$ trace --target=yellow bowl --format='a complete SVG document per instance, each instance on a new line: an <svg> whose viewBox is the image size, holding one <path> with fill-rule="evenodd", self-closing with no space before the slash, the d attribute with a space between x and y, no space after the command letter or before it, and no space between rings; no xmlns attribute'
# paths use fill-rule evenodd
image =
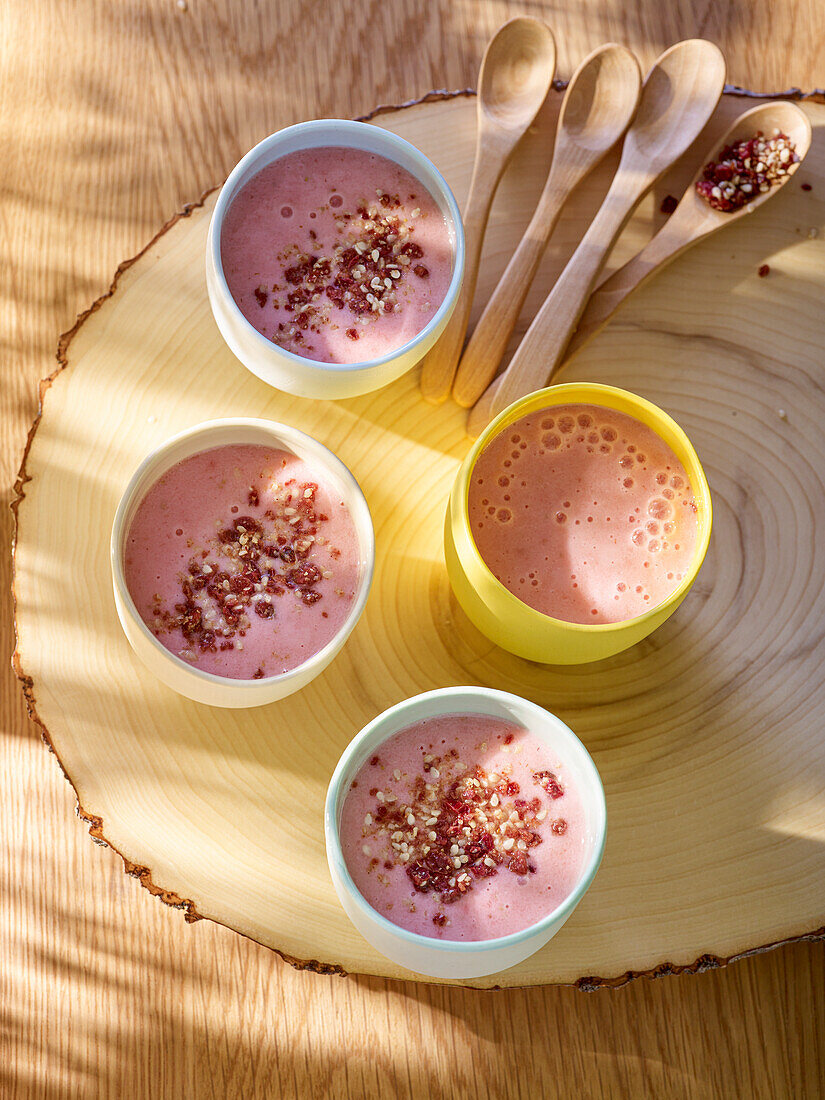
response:
<svg viewBox="0 0 825 1100"><path fill-rule="evenodd" d="M452 489L445 525L445 556L449 579L458 602L475 626L497 645L521 657L545 664L575 664L596 661L625 650L657 629L683 601L695 579L707 551L711 531L712 513L709 487L697 455L685 433L665 412L641 397L614 387L584 381L547 387L512 403L486 428L464 460ZM674 451L684 467L693 489L698 510L697 546L691 568L666 600L639 616L612 624L579 624L552 618L530 607L508 590L492 573L480 555L470 529L468 495L471 474L478 457L495 436L528 413L567 404L586 404L599 406L627 414L648 426Z"/></svg>

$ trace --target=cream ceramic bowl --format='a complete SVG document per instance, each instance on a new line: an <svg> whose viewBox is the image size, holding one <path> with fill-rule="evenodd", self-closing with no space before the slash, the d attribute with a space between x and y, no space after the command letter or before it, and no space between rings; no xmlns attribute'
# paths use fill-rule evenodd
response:
<svg viewBox="0 0 825 1100"><path fill-rule="evenodd" d="M110 552L116 610L130 645L149 670L170 688L197 702L223 707L238 708L258 706L279 700L303 688L333 660L354 628L365 606L374 571L374 531L369 509L361 489L349 469L324 445L297 429L267 420L238 418L203 422L169 439L143 461L130 480L118 506L112 530ZM127 587L124 572L124 544L135 511L152 484L175 464L197 453L222 445L262 445L285 450L324 470L338 488L354 522L359 541L360 578L350 613L337 635L326 646L289 672L257 680L242 680L211 674L198 669L164 647L142 620Z"/></svg>
<svg viewBox="0 0 825 1100"><path fill-rule="evenodd" d="M408 699L384 711L356 735L342 755L329 784L325 809L325 834L327 855L333 886L348 917L368 942L390 960L416 973L447 979L470 979L492 974L516 965L540 949L561 929L588 889L600 865L606 838L606 802L600 777L594 763L581 741L561 720L539 706L516 695L486 687L453 687L431 691ZM484 714L523 726L546 741L568 770L580 792L585 813L587 846L578 884L564 902L534 925L507 936L477 941L452 941L426 937L399 927L372 908L356 887L346 865L339 834L343 803L351 783L361 766L386 740L404 728L423 719L458 713Z"/></svg>
<svg viewBox="0 0 825 1100"><path fill-rule="evenodd" d="M303 397L330 399L353 397L379 388L402 376L423 358L442 333L455 306L464 271L464 232L458 207L448 185L431 161L410 143L392 133L370 124L329 118L297 124L269 136L252 149L232 171L218 197L209 228L206 253L206 280L211 309L221 334L232 352L254 374L275 388ZM452 277L444 300L427 325L411 341L381 358L353 364L331 364L300 357L273 344L247 321L234 301L224 277L221 259L221 229L229 206L240 189L263 168L287 154L304 149L330 146L355 148L383 156L410 172L433 196L446 221L452 252Z"/></svg>

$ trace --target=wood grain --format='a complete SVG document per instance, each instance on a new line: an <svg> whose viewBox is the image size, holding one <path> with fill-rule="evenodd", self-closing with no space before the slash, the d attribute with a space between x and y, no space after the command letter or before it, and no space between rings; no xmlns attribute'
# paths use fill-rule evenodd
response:
<svg viewBox="0 0 825 1100"><path fill-rule="evenodd" d="M822 927L825 775L816 625L825 612L821 569L811 554L825 526L816 423L825 419L811 350L825 344L825 324L816 303L825 291L825 243L798 234L800 223L825 231L825 205L794 180L770 207L707 241L626 310L560 377L622 384L664 406L688 432L703 459L716 504L713 545L695 592L668 624L637 648L593 668L549 669L506 655L469 626L451 596L440 546L445 500L465 451L464 413L451 404L434 411L419 398L416 372L374 394L339 402L306 401L262 386L229 353L211 320L200 267L214 195L168 228L120 277L111 296L80 325L65 350L66 369L49 389L26 462L15 562L19 668L34 681L31 698L88 816L104 821L96 831L192 914L208 915L293 958L348 972L406 976L366 944L345 917L329 884L320 826L327 783L345 743L381 710L409 695L449 684L477 683L517 691L561 715L587 742L606 785L611 839L602 871L562 935L522 965L472 985L621 981L625 973L691 967L699 956L726 957ZM347 463L364 489L376 527L378 548L374 586L363 617L341 655L312 685L276 705L228 714L175 696L136 661L116 622L107 567L112 516L128 480L147 452L187 426L225 415L262 415L316 435ZM481 257L478 299L486 301L540 194L562 93L555 93L505 176ZM471 96L384 113L378 122L428 153L462 203L470 191L477 119ZM611 179L598 168L579 189L553 242L569 254ZM765 284L755 272L761 258L781 253L781 271L771 295L776 314L795 318L785 337L766 347ZM649 200L627 224L615 251L632 255L646 239L656 206ZM825 143L814 141L803 175L825 191ZM707 126L718 135L741 110L741 98L728 95ZM529 318L556 274L548 257L525 304ZM87 577L81 614L73 589L54 584L57 566ZM755 753L752 743L772 725L784 732ZM814 127L825 132L825 107L805 104ZM741 921L741 897L749 897L749 924Z"/></svg>
<svg viewBox="0 0 825 1100"><path fill-rule="evenodd" d="M641 983L590 998L564 988L490 995L375 980L345 980L297 974L267 951L205 921L190 927L127 876L115 854L93 847L71 816L75 798L25 717L21 695L7 667L0 696L2 779L0 857L0 1091L11 1096L54 1097L255 1096L554 1096L819 1096L824 1076L825 947L798 945L700 977ZM119 260L138 251L167 216L227 172L242 151L271 129L315 114L359 115L378 102L400 102L431 87L463 87L473 82L484 41L499 22L522 9L511 3L343 4L309 36L300 26L310 4L232 5L191 1L184 14L169 0L127 4L9 0L0 11L0 118L3 128L0 329L3 335L0 435L7 498L36 406L36 382L53 369L56 337L106 287ZM585 52L609 37L633 47L645 64L679 37L703 33L725 49L731 80L760 90L822 84L823 13L812 0L758 6L742 3L667 7L654 0L627 7L601 1L593 5L532 3L529 10L552 23L560 44L560 72L566 76ZM12 652L10 598L5 595L2 650ZM540 1040L524 1050L527 1029ZM1 591L8 593L8 556Z"/></svg>

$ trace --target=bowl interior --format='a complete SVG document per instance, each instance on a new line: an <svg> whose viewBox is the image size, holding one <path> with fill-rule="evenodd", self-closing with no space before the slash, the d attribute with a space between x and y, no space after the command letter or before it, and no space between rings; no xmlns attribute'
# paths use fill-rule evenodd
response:
<svg viewBox="0 0 825 1100"><path fill-rule="evenodd" d="M252 419L233 419L207 422L190 428L170 439L145 459L131 479L119 504L112 531L112 570L119 595L135 623L152 644L179 668L196 677L236 687L248 682L205 672L193 667L162 645L142 620L125 581L124 560L125 541L135 512L151 486L165 473L180 461L204 451L223 446L241 444L273 447L290 452L312 464L321 466L328 474L352 516L358 537L360 565L358 588L349 614L338 634L326 646L289 672L255 681L255 685L292 677L309 664L321 661L340 636L350 631L361 614L370 588L374 562L374 532L368 505L354 477L345 465L324 445L297 429L278 423Z"/></svg>
<svg viewBox="0 0 825 1100"><path fill-rule="evenodd" d="M459 472L456 488L460 494L459 504L468 542L472 549L476 571L483 576L485 588L494 592L498 603L512 614L535 623L552 622L572 631L591 633L610 633L645 621L660 613L663 608L677 603L691 587L704 559L709 543L712 521L712 508L709 486L697 454L686 434L667 413L642 397L618 388L595 383L577 382L557 385L535 392L515 402L494 419L476 441ZM696 548L691 566L681 582L666 599L635 618L600 624L582 624L554 619L530 607L508 590L492 573L478 550L472 534L469 515L469 486L474 466L482 452L492 440L516 421L533 411L553 408L565 404L587 404L622 412L650 427L676 454L686 471L698 505L698 526Z"/></svg>
<svg viewBox="0 0 825 1100"><path fill-rule="evenodd" d="M238 308L226 282L221 259L221 232L224 219L234 197L245 184L265 167L287 154L301 150L328 146L354 148L378 155L395 162L416 178L431 194L445 220L451 252L451 279L443 301L426 326L410 341L379 359L348 364L317 363L318 367L332 371L364 369L398 357L440 324L445 313L450 310L460 287L464 268L464 232L458 205L445 179L432 162L412 144L391 132L374 125L341 119L325 119L296 124L267 137L245 155L232 171L218 197L212 217L207 248L220 292L252 341L258 346L273 349L273 345L249 323ZM277 353L297 363L316 365L316 361L296 355L285 349L277 348Z"/></svg>
<svg viewBox="0 0 825 1100"><path fill-rule="evenodd" d="M480 950L517 942L561 918L572 910L589 887L601 861L606 835L606 804L600 776L592 759L579 738L557 717L535 704L516 695L488 688L456 687L424 693L396 705L374 719L353 740L342 755L329 786L326 807L326 825L328 853L347 889L358 905L383 927L404 939L446 950ZM544 740L563 763L580 791L585 814L587 849L577 886L561 904L537 923L510 935L489 940L453 941L425 937L401 928L373 909L359 892L348 870L340 842L340 824L344 801L351 782L363 764L387 739L408 726L425 719L458 713L481 714L511 722L529 729Z"/></svg>

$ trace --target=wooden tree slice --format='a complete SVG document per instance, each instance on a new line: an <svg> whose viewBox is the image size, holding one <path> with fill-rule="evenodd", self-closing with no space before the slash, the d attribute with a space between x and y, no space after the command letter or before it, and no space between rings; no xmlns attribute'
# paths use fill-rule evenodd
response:
<svg viewBox="0 0 825 1100"><path fill-rule="evenodd" d="M78 794L80 813L148 887L192 918L209 917L314 968L410 977L371 949L348 922L332 891L324 856L322 810L327 781L345 744L373 715L410 694L447 684L483 683L519 692L558 713L587 743L605 780L610 823L606 856L592 889L561 934L534 958L481 984L618 983L635 974L699 969L778 941L825 933L825 696L819 651L825 611L825 408L821 351L825 343L825 107L808 102L816 136L807 163L781 195L757 214L696 247L641 291L562 374L629 387L665 407L687 430L703 459L715 498L715 527L710 552L692 595L659 632L629 652L595 666L559 669L536 666L495 649L465 620L451 596L442 557L442 525L449 489L466 448L463 410L423 403L416 373L373 395L335 403L306 401L268 389L232 358L211 319L204 284L204 242L214 194L170 223L137 259L120 270L111 291L61 344L61 372L50 387L20 475L16 556L17 665L31 705ZM108 537L118 497L141 458L169 435L203 419L229 415L266 416L293 424L323 440L354 470L377 521L377 573L367 611L337 662L302 693L267 708L232 713L189 703L154 680L133 655L116 621L108 565ZM555 95L503 180L488 233L477 302L488 295L530 216L549 163L549 137L561 96ZM462 96L380 114L376 122L412 140L436 161L462 201L467 193L473 154L475 104ZM521 330L584 230L610 177L606 167L588 182L564 216L525 310ZM611 259L623 263L661 221L661 195L679 192L695 167L689 156L634 217ZM696 148L702 150L746 104L730 94Z"/></svg>

